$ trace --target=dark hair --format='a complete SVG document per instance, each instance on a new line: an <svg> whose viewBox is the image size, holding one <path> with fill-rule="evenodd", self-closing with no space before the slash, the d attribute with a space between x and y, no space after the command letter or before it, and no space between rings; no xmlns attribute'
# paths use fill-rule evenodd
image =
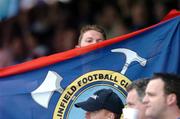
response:
<svg viewBox="0 0 180 119"><path fill-rule="evenodd" d="M122 114L115 114L114 112L115 118L113 119L120 119L121 115Z"/></svg>
<svg viewBox="0 0 180 119"><path fill-rule="evenodd" d="M176 75L177 74L163 73L155 73L153 77L152 76L152 80L154 80L158 78L160 78L164 83L164 92L165 94L169 94L174 93L176 96L177 104L180 109L180 76Z"/></svg>
<svg viewBox="0 0 180 119"><path fill-rule="evenodd" d="M87 25L83 27L82 27L80 31L80 36L79 37L78 44L80 44L82 38L85 32L89 31L90 30L94 30L98 32L102 33L102 34L104 38L105 41L106 37L106 34L104 30L101 26L95 25Z"/></svg>
<svg viewBox="0 0 180 119"><path fill-rule="evenodd" d="M149 81L149 78L143 78L145 79L140 79L133 81L131 85L128 86L126 90L128 91L126 92L129 92L134 89L137 91L140 101L142 101L142 100L145 95L145 90Z"/></svg>

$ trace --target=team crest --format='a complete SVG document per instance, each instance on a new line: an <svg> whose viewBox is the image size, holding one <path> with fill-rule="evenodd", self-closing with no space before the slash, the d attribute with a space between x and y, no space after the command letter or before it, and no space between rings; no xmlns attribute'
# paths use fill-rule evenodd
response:
<svg viewBox="0 0 180 119"><path fill-rule="evenodd" d="M54 92L59 92L60 96L56 105L53 115L53 119L74 119L75 117L79 119L84 119L85 115L84 111L75 107L74 104L85 100L89 97L93 95L94 92L101 89L112 89L120 98L125 105L126 93L126 87L132 82L125 75L126 72L130 64L135 61L139 63L140 65L145 66L147 61L143 58L141 57L135 52L131 50L123 48L117 48L119 49L115 49L111 50L111 52L116 53L122 53L125 55L126 59L125 63L121 71L120 72L108 70L97 70L86 73L76 79L64 89L61 85L61 80L62 82L63 78L59 73L53 71L49 71L45 79L39 87L32 92L31 91L31 95L34 101L40 105L45 108L48 108L49 103ZM93 99L97 98L94 94ZM42 92L47 92L45 93Z"/></svg>

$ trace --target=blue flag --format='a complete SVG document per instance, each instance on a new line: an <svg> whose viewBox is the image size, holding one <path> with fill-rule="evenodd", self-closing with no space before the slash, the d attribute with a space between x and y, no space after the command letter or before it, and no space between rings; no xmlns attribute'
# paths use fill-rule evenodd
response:
<svg viewBox="0 0 180 119"><path fill-rule="evenodd" d="M126 35L118 37L85 47L81 48L77 48L69 51L37 59L13 66L0 69L0 119L78 119L83 119L85 115L84 111L74 106L75 103L85 100L96 91L105 88L110 88L118 95L125 105L126 93L126 87L134 80L144 77L150 76L155 72L167 72L180 74L180 15L178 15L152 26Z"/></svg>

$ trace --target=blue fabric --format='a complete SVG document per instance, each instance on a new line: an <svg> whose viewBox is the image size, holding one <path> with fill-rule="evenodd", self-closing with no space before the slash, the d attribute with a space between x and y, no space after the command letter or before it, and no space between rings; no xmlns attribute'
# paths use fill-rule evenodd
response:
<svg viewBox="0 0 180 119"><path fill-rule="evenodd" d="M91 94L95 91L104 87L109 88L117 89L116 92L120 92L122 94L119 94L123 102L126 94L126 92L123 88L125 84L125 77L131 81L135 80L139 78L151 76L155 72L168 72L180 74L180 18L179 16L157 26L131 38L125 40L93 51L83 55L61 62L38 69L19 74L14 75L0 78L0 119L55 119L56 117L66 119L66 118L71 119L79 118L77 119L85 118L78 114L82 114L84 111L77 109L72 105L77 101L84 100ZM36 90L43 82L48 76L52 74L58 79L64 79L60 82L55 84L60 84L56 87L62 88L63 93L59 93L56 89L48 90L48 88L51 83L41 92L38 94L48 93L54 91L52 94L48 104L46 108L37 103L32 96L32 92ZM126 54L118 51L119 48L134 52L138 55L138 57L132 54ZM106 75L100 73L89 75L99 70L102 72L112 71L114 73ZM118 77L114 76L115 72L123 78L119 80ZM119 86L113 84L119 82L122 87L115 88ZM127 70L123 71L123 67L128 64ZM146 62L140 61L140 57L146 60ZM131 60L131 62L127 63L127 60ZM75 82L78 78L80 78L79 81ZM49 80L54 78L50 76ZM58 102L62 99L63 99L59 104ZM85 77L81 79L81 76ZM85 96L80 96L84 94ZM64 114L63 116L60 114Z"/></svg>

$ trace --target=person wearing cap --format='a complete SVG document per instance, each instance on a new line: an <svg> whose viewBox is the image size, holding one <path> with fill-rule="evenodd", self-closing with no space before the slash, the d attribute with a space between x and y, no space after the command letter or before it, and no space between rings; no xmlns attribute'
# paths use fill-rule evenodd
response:
<svg viewBox="0 0 180 119"><path fill-rule="evenodd" d="M145 93L145 98L144 96L143 102L145 103L146 107L145 115L148 117L155 119L180 119L180 76L174 74L166 73L155 73L153 77L150 80L147 86Z"/></svg>
<svg viewBox="0 0 180 119"><path fill-rule="evenodd" d="M145 90L147 85L149 81L149 78L145 78L143 79L139 79L132 82L131 85L128 86L127 89L126 88L128 95L127 93L126 103L127 105L125 109L123 109L123 112L124 118L128 119L129 118L133 116L133 112L134 114L134 119L136 118L139 119L147 119L146 115L145 117L145 112L146 108L144 104L143 103L143 98L145 95ZM125 112L126 111L128 112Z"/></svg>
<svg viewBox="0 0 180 119"><path fill-rule="evenodd" d="M75 104L75 107L80 108L86 111L86 119L120 119L120 118L124 105L123 103L117 94L110 89L102 89L97 91L85 101L81 102Z"/></svg>
<svg viewBox="0 0 180 119"><path fill-rule="evenodd" d="M106 36L105 32L103 28L97 25L87 25L83 27L82 26L80 33L79 39L78 41L78 45L75 47L83 47L93 44L106 40Z"/></svg>

